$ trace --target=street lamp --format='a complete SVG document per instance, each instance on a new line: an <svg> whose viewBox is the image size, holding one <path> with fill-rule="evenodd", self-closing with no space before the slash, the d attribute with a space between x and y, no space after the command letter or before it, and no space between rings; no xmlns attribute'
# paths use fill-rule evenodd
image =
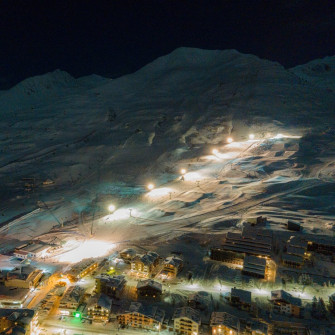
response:
<svg viewBox="0 0 335 335"><path fill-rule="evenodd" d="M227 143L232 143L233 142L233 138L232 137L228 137L227 139Z"/></svg>
<svg viewBox="0 0 335 335"><path fill-rule="evenodd" d="M182 168L180 172L181 172L182 176L183 175L186 173L186 169L184 168Z"/></svg>
<svg viewBox="0 0 335 335"><path fill-rule="evenodd" d="M155 186L153 185L155 184L149 183L147 186L148 190L153 190Z"/></svg>
<svg viewBox="0 0 335 335"><path fill-rule="evenodd" d="M250 140L254 140L255 136L254 134L249 134L249 138Z"/></svg>
<svg viewBox="0 0 335 335"><path fill-rule="evenodd" d="M212 152L215 156L216 155L219 153L218 149L213 149Z"/></svg>

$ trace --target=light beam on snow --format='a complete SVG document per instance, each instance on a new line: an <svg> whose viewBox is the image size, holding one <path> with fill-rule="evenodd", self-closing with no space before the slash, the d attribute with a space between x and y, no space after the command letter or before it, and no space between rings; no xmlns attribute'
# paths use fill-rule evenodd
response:
<svg viewBox="0 0 335 335"><path fill-rule="evenodd" d="M64 253L57 257L58 261L61 262L75 263L79 262L84 259L89 258L100 257L105 255L115 246L111 243L92 239L93 240L87 240L81 243L75 248L69 251ZM70 241L65 244L72 244L77 242L75 241Z"/></svg>
<svg viewBox="0 0 335 335"><path fill-rule="evenodd" d="M165 188L160 188L154 189L148 193L147 192L147 196L151 197L151 198L155 197L159 197L169 195L170 192L172 192L172 190L173 189L169 188L163 187Z"/></svg>

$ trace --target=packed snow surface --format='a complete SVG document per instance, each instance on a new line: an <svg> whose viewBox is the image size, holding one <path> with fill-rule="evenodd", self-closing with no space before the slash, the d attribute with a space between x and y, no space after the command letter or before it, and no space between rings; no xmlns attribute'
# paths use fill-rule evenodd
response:
<svg viewBox="0 0 335 335"><path fill-rule="evenodd" d="M238 227L239 223L248 216L265 215L272 219L271 229L280 229L278 224L288 219L300 221L308 232L331 233L335 210L334 204L335 154L335 63L332 57L316 61L287 70L277 63L242 54L234 50L216 51L180 48L168 55L157 59L135 73L113 80L93 75L77 79L60 70L25 80L11 89L0 93L1 132L0 195L1 200L0 215L6 243L11 239L12 247L32 238L47 237L51 228L64 232L71 226L66 239L71 241L71 234L80 233L85 243L91 243L91 238L108 242L100 254L107 252L110 244L152 236L174 237L186 229L199 231L203 229L215 232ZM114 213L107 212L111 203L117 207ZM153 183L156 187L148 193L147 183ZM19 219L39 207L41 211ZM182 181L180 171L183 167L187 170ZM71 261L72 255L64 256L63 261ZM6 226L15 217L15 224ZM228 137L233 139L233 143L227 144Z"/></svg>

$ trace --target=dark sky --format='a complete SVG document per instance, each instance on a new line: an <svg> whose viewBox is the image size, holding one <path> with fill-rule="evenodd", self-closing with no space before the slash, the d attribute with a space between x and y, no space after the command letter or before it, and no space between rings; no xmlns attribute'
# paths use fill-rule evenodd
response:
<svg viewBox="0 0 335 335"><path fill-rule="evenodd" d="M317 58L335 54L335 0L231 0L211 1L155 0L150 1L132 0L107 1L63 0L21 0L0 0L0 89L8 88L25 78L59 68L67 71L76 77L93 73L111 77L119 76L136 70L159 56L166 54L178 47L185 46L212 49L236 49L241 52L254 54L267 59L278 61L287 68Z"/></svg>

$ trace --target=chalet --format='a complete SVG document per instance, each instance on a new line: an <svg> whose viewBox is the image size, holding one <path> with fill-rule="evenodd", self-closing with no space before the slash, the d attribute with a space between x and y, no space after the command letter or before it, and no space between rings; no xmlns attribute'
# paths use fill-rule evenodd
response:
<svg viewBox="0 0 335 335"><path fill-rule="evenodd" d="M125 248L127 249L123 249L119 254L121 259L126 263L130 263L132 259L136 256L136 250L135 250L131 248Z"/></svg>
<svg viewBox="0 0 335 335"><path fill-rule="evenodd" d="M182 307L176 309L173 316L174 322L174 331L179 334L191 335L195 335L199 334L199 328L201 324L201 320L200 313L194 309L190 307Z"/></svg>
<svg viewBox="0 0 335 335"><path fill-rule="evenodd" d="M161 279L172 279L176 277L178 273L182 270L183 266L183 261L181 258L174 256L170 256L165 259L163 264L163 268L159 276L160 276Z"/></svg>
<svg viewBox="0 0 335 335"><path fill-rule="evenodd" d="M126 326L135 328L139 328L146 329L154 331L160 331L165 316L165 312L157 307L152 305L148 306L145 306L138 302L132 302L129 308L126 312L119 314L117 316L118 323L122 326Z"/></svg>
<svg viewBox="0 0 335 335"><path fill-rule="evenodd" d="M136 276L139 277L146 278L150 278L159 262L159 257L157 253L150 251L143 255L138 255L134 257L131 261L131 274Z"/></svg>
<svg viewBox="0 0 335 335"><path fill-rule="evenodd" d="M94 321L98 321L107 322L109 321L110 313L111 313L112 301L108 296L103 293L99 295L95 295L90 298L87 304L87 311L88 317Z"/></svg>
<svg viewBox="0 0 335 335"><path fill-rule="evenodd" d="M96 289L97 293L103 293L108 296L113 298L120 299L126 285L126 281L125 276L121 275L115 276L111 276L107 274L102 274L95 277L96 281Z"/></svg>
<svg viewBox="0 0 335 335"><path fill-rule="evenodd" d="M160 298L162 294L162 284L151 279L146 279L148 280L143 280L138 282L137 287L137 293L139 297L145 298L160 299Z"/></svg>
<svg viewBox="0 0 335 335"><path fill-rule="evenodd" d="M241 327L239 319L237 317L225 312L214 312L211 314L210 325L212 331L212 335L223 335L227 334L232 335L237 335L241 334L240 331Z"/></svg>
<svg viewBox="0 0 335 335"><path fill-rule="evenodd" d="M296 317L302 317L303 311L301 299L293 297L292 295L282 290L271 291L271 298L270 302L272 303L273 307L273 311L277 313L282 314L288 315Z"/></svg>
<svg viewBox="0 0 335 335"><path fill-rule="evenodd" d="M70 286L65 293L60 301L59 310L59 311L61 315L72 316L77 310L84 298L85 289L79 286Z"/></svg>

